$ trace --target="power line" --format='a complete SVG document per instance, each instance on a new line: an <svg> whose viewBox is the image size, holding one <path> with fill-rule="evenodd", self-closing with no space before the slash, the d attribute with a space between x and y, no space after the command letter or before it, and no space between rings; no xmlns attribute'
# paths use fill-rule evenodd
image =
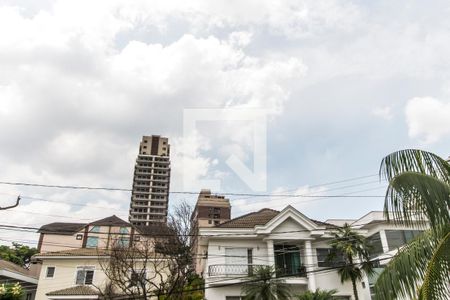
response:
<svg viewBox="0 0 450 300"><path fill-rule="evenodd" d="M15 182L0 181L0 184L6 185L23 186L27 186L49 188L67 189L84 190L97 190L116 191L120 191L131 192L132 189L119 188L109 187L98 187L86 186L64 185L42 184L35 183ZM323 197L318 195L298 194L266 194L246 193L224 192L219 194L231 196L238 196L261 197L303 197L310 198ZM169 191L169 193L174 194L179 194L198 195L198 192L186 191ZM385 196L373 195L367 195L363 196L359 195L351 196L352 197L383 197ZM326 197L335 197L337 198L342 197L346 197L341 195L329 195Z"/></svg>

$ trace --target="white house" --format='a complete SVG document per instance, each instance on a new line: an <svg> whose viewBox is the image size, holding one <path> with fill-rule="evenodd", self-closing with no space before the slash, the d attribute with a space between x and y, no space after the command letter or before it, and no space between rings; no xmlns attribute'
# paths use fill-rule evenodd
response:
<svg viewBox="0 0 450 300"><path fill-rule="evenodd" d="M242 282L248 280L256 265L273 265L277 271L277 277L283 277L286 283L290 285L293 294L300 294L307 290L313 290L317 288L329 290L334 289L338 290L335 299L353 299L352 287L350 281L342 284L335 268L327 259L330 249L329 243L332 237L331 233L344 223L353 223L356 230L369 238L374 247L374 258L385 256L391 257L392 252L417 233L407 228L399 228L385 223L381 212L373 212L358 220L331 220L327 222L322 222L310 219L291 206L279 211L264 209L238 217L222 224L209 228L200 228L198 240L203 257L203 275L205 279L205 297L209 300L236 300L241 299L241 292ZM357 284L357 288L360 299L371 299L370 287L371 283L367 277Z"/></svg>

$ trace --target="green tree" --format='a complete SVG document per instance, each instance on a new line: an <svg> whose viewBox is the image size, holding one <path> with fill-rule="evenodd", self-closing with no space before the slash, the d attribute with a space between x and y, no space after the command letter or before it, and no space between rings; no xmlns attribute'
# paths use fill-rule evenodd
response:
<svg viewBox="0 0 450 300"><path fill-rule="evenodd" d="M385 177L389 183L386 194L384 208L384 215L387 220L396 224L405 224L423 229L429 221L430 228L401 248L380 275L375 285L376 298L382 300L409 297L423 299L450 299L450 294L448 282L450 271L450 164L440 157L430 152L412 149L408 149L392 153L383 159L380 168L380 175Z"/></svg>
<svg viewBox="0 0 450 300"><path fill-rule="evenodd" d="M334 232L334 237L330 244L333 249L332 253L342 255L342 261L337 268L341 283L348 281L351 281L355 300L359 299L356 282L362 280L364 273L368 275L373 274L373 266L369 256L369 246L366 242L365 237L353 230L350 225L346 223L343 227L339 228L335 234Z"/></svg>
<svg viewBox="0 0 450 300"><path fill-rule="evenodd" d="M333 299L333 295L338 291L336 290L323 290L317 289L313 292L314 291L307 291L301 295L297 295L296 298L299 300L331 300Z"/></svg>
<svg viewBox="0 0 450 300"><path fill-rule="evenodd" d="M11 247L4 245L0 246L0 258L4 260L12 262L16 264L24 267L28 267L32 256L38 252L36 248L32 248L18 243L13 242Z"/></svg>
<svg viewBox="0 0 450 300"><path fill-rule="evenodd" d="M288 285L284 283L284 280L275 277L275 272L273 267L269 266L261 266L254 269L253 271L253 275L251 276L249 281L245 283L242 287L242 291L245 300L285 300L290 299L291 295L290 290Z"/></svg>
<svg viewBox="0 0 450 300"><path fill-rule="evenodd" d="M13 284L9 283L5 284L0 284L0 300L19 300L23 298L24 292L22 286L18 283Z"/></svg>

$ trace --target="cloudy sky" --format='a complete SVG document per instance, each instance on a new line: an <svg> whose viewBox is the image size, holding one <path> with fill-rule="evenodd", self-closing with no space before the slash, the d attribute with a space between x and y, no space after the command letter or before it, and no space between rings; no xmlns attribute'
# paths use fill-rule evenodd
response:
<svg viewBox="0 0 450 300"><path fill-rule="evenodd" d="M184 1L50 1L0 0L0 181L131 188L134 163L141 135L159 134L169 136L172 147L172 191L196 191L202 187L225 193L262 193L314 195L325 198L297 198L231 196L234 216L264 207L282 208L289 203L315 219L359 217L371 210L382 209L382 200L384 185L376 175L382 156L398 149L411 147L425 149L447 158L450 154L450 25L448 1L329 1L277 1L273 0L219 1L198 0ZM23 198L20 208L0 212L1 224L37 226L54 221L85 221L116 214L126 219L130 195L125 192L76 191L0 185L0 205L12 204L19 193ZM183 200L195 203L195 195L171 194L171 205ZM13 239L17 233L0 230L0 243ZM250 173L246 175L230 163L232 157ZM227 115L240 115L234 120L220 120L222 111ZM195 131L186 130L186 122L195 119ZM258 188L248 182L249 175L260 181ZM37 235L23 235L23 241L36 241ZM326 198L327 195L350 195L359 197ZM265 118L254 121L254 116L262 112Z"/></svg>

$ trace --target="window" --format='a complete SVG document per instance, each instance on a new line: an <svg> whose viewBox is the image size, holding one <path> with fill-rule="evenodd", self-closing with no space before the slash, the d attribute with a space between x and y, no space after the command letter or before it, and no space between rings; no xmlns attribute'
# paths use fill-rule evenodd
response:
<svg viewBox="0 0 450 300"><path fill-rule="evenodd" d="M318 267L334 267L342 264L344 261L342 254L338 254L334 252L332 248L317 248L316 251L317 255Z"/></svg>
<svg viewBox="0 0 450 300"><path fill-rule="evenodd" d="M91 232L95 233L99 233L100 231L100 226L93 226L90 231Z"/></svg>
<svg viewBox="0 0 450 300"><path fill-rule="evenodd" d="M118 241L118 246L121 247L128 247L129 245L129 239L130 238L120 237Z"/></svg>
<svg viewBox="0 0 450 300"><path fill-rule="evenodd" d="M137 286L138 284L142 284L141 285L146 283L145 281L147 276L146 275L146 269L142 269L140 270L131 270L130 281L130 286Z"/></svg>
<svg viewBox="0 0 450 300"><path fill-rule="evenodd" d="M128 228L126 227L120 227L120 232L121 234L125 234L129 233Z"/></svg>
<svg viewBox="0 0 450 300"><path fill-rule="evenodd" d="M54 278L55 271L55 267L47 267L46 274L46 278Z"/></svg>
<svg viewBox="0 0 450 300"><path fill-rule="evenodd" d="M79 285L89 285L93 283L94 269L94 267L79 267L77 268L76 279L76 284Z"/></svg>
<svg viewBox="0 0 450 300"><path fill-rule="evenodd" d="M274 245L275 258L276 270L277 276L294 275L300 275L298 276L306 275L304 266L301 265L300 252L299 247L294 245L281 244L281 245Z"/></svg>
<svg viewBox="0 0 450 300"><path fill-rule="evenodd" d="M76 236L76 240L82 240L83 236L83 234L77 234Z"/></svg>
<svg viewBox="0 0 450 300"><path fill-rule="evenodd" d="M225 248L225 275L247 275L249 272L248 263L253 259L248 257L250 249L246 248Z"/></svg>
<svg viewBox="0 0 450 300"><path fill-rule="evenodd" d="M415 230L387 230L385 231L389 249L390 250L396 249L404 245L421 233L423 231Z"/></svg>
<svg viewBox="0 0 450 300"><path fill-rule="evenodd" d="M31 300L33 295L32 293L27 293L26 298L26 300Z"/></svg>
<svg viewBox="0 0 450 300"><path fill-rule="evenodd" d="M383 253L383 249L381 241L380 233L378 232L367 238L367 242L370 248L369 251L370 256L373 257Z"/></svg>
<svg viewBox="0 0 450 300"><path fill-rule="evenodd" d="M89 248L94 248L98 247L98 237L88 237L87 240L86 247Z"/></svg>

